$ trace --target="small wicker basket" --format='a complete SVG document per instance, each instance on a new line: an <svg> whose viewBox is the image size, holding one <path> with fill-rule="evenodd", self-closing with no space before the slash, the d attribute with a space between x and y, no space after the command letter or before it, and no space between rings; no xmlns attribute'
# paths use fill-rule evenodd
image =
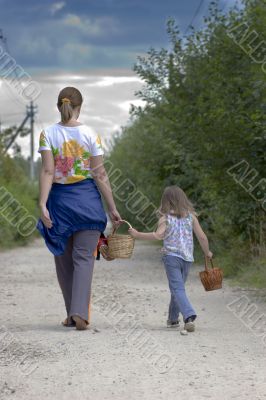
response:
<svg viewBox="0 0 266 400"><path fill-rule="evenodd" d="M109 257L114 258L121 258L123 259L130 258L133 252L134 247L135 239L129 235L123 234L117 234L118 227L114 228L112 234L111 234L107 237L108 243L108 253ZM124 220L121 222L128 224L128 225L131 229L132 227L129 222L128 222Z"/></svg>
<svg viewBox="0 0 266 400"><path fill-rule="evenodd" d="M211 269L208 268L208 263L209 259L205 256L205 270L199 273L201 281L206 291L210 291L222 288L223 272L220 268L216 267L214 267L212 259L210 259L211 265Z"/></svg>

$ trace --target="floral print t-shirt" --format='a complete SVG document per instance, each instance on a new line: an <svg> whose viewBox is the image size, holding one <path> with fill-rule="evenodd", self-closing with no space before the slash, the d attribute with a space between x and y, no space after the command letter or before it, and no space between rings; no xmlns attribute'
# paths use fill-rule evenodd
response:
<svg viewBox="0 0 266 400"><path fill-rule="evenodd" d="M193 217L190 212L185 218L178 218L177 216L169 215L166 216L166 226L167 224L165 235L164 243L162 251L164 255L170 255L179 257L186 261L190 262L194 262L193 251Z"/></svg>
<svg viewBox="0 0 266 400"><path fill-rule="evenodd" d="M86 125L81 125L73 127L67 127L57 123L43 130L40 135L39 147L38 152L48 150L52 151L55 164L55 169L54 182L62 184L66 184L75 183L82 180L92 178L90 162L92 156L96 156L103 155L103 151L100 137L91 133L89 129Z"/></svg>

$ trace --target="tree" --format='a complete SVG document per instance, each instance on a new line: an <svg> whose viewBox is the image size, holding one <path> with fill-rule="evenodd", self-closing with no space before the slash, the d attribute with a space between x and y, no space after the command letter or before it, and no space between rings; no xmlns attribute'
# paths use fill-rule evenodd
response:
<svg viewBox="0 0 266 400"><path fill-rule="evenodd" d="M246 23L252 33L253 29L260 42L265 38L266 9L262 1L245 1L245 7L240 9L235 7L225 16L219 9L217 1L211 3L210 10L203 29L197 31L193 29L187 38L182 38L174 20L168 20L169 49L150 49L145 57L140 57L134 69L144 82L144 87L137 95L146 102L145 108L134 108L131 123L123 129L122 135L116 139L109 159L128 176L142 192L158 205L163 188L170 184L178 184L187 192L200 212L205 226L225 250L235 245L244 246L249 236L249 227L255 213L265 219L263 201L266 191L263 187L265 168L265 87L265 75L262 62L256 62L246 50L249 43L245 35L246 47L241 46L231 35L240 24ZM245 159L253 172L254 181L245 187L228 173L228 169ZM124 204L120 204L126 218L132 218ZM257 197L253 195L257 191Z"/></svg>

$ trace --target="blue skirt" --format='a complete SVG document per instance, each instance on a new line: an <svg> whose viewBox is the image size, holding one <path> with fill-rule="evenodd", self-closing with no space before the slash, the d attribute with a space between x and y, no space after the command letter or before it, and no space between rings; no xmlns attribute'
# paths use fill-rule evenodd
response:
<svg viewBox="0 0 266 400"><path fill-rule="evenodd" d="M93 179L86 179L79 182L71 184L65 184L53 183L48 199L47 205L53 225L50 229L45 227L40 218L37 224L37 228L43 237L48 248L54 255L63 255L68 238L76 231L85 230L97 230L102 232L106 229L107 219L103 206L100 194L96 184Z"/></svg>

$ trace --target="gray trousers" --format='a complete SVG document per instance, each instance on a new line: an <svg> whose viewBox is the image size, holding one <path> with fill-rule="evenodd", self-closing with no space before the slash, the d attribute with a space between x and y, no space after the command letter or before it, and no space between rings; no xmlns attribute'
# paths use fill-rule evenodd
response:
<svg viewBox="0 0 266 400"><path fill-rule="evenodd" d="M96 230L83 230L74 233L68 240L64 254L59 256L54 256L58 281L64 298L68 319L76 314L88 322L88 307L91 295L91 288L94 264L95 259L94 254L100 234L100 232Z"/></svg>

